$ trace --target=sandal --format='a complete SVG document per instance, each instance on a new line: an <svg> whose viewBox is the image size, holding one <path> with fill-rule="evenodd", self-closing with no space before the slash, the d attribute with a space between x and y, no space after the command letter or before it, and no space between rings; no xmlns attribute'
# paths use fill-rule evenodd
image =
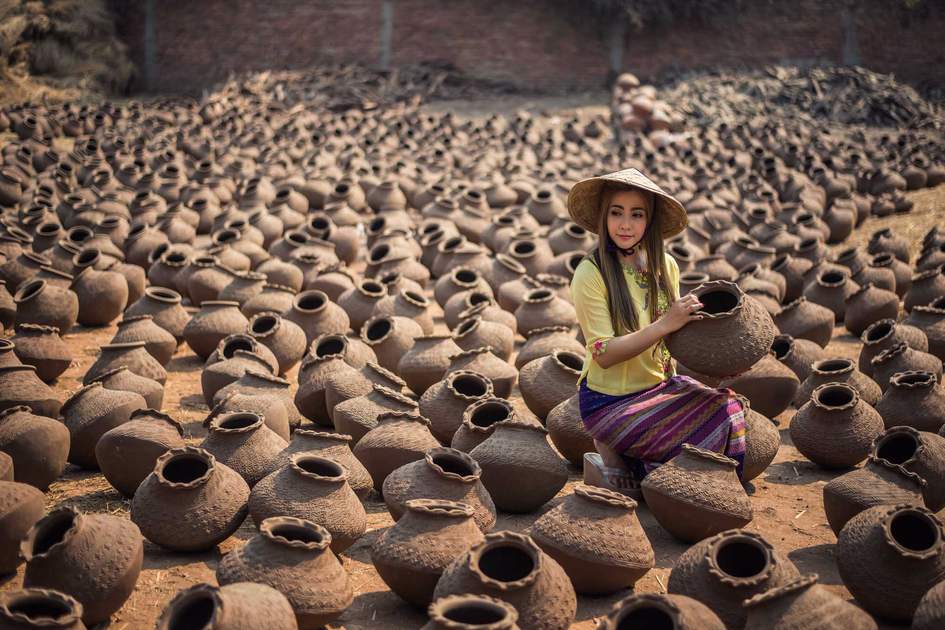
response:
<svg viewBox="0 0 945 630"><path fill-rule="evenodd" d="M630 472L623 468L605 466L602 457L597 453L585 453L583 459L583 480L585 484L598 487L602 487L632 498L638 502L642 501L642 492L639 484Z"/></svg>

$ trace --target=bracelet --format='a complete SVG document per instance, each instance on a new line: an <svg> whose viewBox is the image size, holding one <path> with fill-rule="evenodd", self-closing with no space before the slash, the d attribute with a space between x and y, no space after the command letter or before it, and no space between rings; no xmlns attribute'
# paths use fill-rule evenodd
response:
<svg viewBox="0 0 945 630"><path fill-rule="evenodd" d="M595 341L592 346L592 357L598 357L606 352L609 339L604 339Z"/></svg>

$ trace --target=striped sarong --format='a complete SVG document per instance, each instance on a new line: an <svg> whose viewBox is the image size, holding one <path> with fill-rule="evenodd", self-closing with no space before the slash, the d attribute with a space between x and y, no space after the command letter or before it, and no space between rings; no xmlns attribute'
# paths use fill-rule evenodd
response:
<svg viewBox="0 0 945 630"><path fill-rule="evenodd" d="M591 390L583 380L580 385L579 402L583 422L589 434L624 456L630 470L639 482L649 472L681 452L681 446L686 443L708 450L724 454L738 462L737 474L741 476L745 450L745 421L743 406L731 390L709 388L687 376L676 375L648 390L621 396L612 396Z"/></svg>

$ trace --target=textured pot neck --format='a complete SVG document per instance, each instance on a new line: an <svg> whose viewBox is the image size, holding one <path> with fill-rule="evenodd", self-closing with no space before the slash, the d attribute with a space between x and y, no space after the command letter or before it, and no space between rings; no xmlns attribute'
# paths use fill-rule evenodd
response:
<svg viewBox="0 0 945 630"><path fill-rule="evenodd" d="M36 588L25 588L19 591L10 592L0 595L0 625L7 626L2 623L4 619L11 623L13 628L72 628L78 625L83 614L83 607L75 598L55 590Z"/></svg>
<svg viewBox="0 0 945 630"><path fill-rule="evenodd" d="M137 409L131 413L129 417L129 421L135 420L142 421L147 421L161 424L165 424L171 427L182 437L184 436L183 426L180 422L167 414L153 408Z"/></svg>
<svg viewBox="0 0 945 630"><path fill-rule="evenodd" d="M744 307L744 294L736 283L721 280L717 280L704 283L691 292L702 301L703 307L697 312L705 319L723 319L732 317L738 314Z"/></svg>
<svg viewBox="0 0 945 630"><path fill-rule="evenodd" d="M365 280L356 285L356 290L359 295L368 300L378 300L386 296L387 293L382 284L372 280Z"/></svg>
<svg viewBox="0 0 945 630"><path fill-rule="evenodd" d="M491 434L497 424L517 417L513 407L506 399L495 397L480 399L467 407L463 415L463 424L466 429L475 433L484 433Z"/></svg>
<svg viewBox="0 0 945 630"><path fill-rule="evenodd" d="M902 557L915 560L928 560L939 556L945 552L945 535L942 524L931 511L923 507L904 504L888 507L881 521L883 537L886 543Z"/></svg>
<svg viewBox="0 0 945 630"><path fill-rule="evenodd" d="M554 350L551 355L552 361L558 369L571 376L579 377L583 369L583 358L571 351L559 350Z"/></svg>
<svg viewBox="0 0 945 630"><path fill-rule="evenodd" d="M156 630L176 630L180 628L191 627L198 613L203 624L201 628L206 630L217 628L220 622L224 604L217 587L207 584L198 584L179 592L170 602L157 622Z"/></svg>
<svg viewBox="0 0 945 630"><path fill-rule="evenodd" d="M170 449L160 456L156 461L154 472L156 479L161 486L176 491L186 491L201 487L207 483L213 475L217 461L214 456L204 449L192 446L184 446Z"/></svg>
<svg viewBox="0 0 945 630"><path fill-rule="evenodd" d="M327 529L311 521L287 516L278 516L265 519L260 525L259 534L264 540L283 549L298 552L306 556L317 556L328 550L331 543L331 536Z"/></svg>
<svg viewBox="0 0 945 630"><path fill-rule="evenodd" d="M517 627L518 614L514 607L504 601L482 595L465 594L446 596L435 601L428 607L428 614L431 622L436 629L443 630L511 630Z"/></svg>
<svg viewBox="0 0 945 630"><path fill-rule="evenodd" d="M389 315L381 314L373 316L366 321L362 328L361 334L361 338L368 346L376 346L383 343L393 336L397 334L398 323L396 318Z"/></svg>
<svg viewBox="0 0 945 630"><path fill-rule="evenodd" d="M253 316L249 323L249 330L251 335L257 339L262 339L273 338L277 336L282 326L282 318L278 313L271 311L265 311L257 314Z"/></svg>
<svg viewBox="0 0 945 630"><path fill-rule="evenodd" d="M372 395L379 397L383 400L395 402L406 407L411 410L416 410L419 406L417 402L398 392L382 384L376 383L372 385Z"/></svg>
<svg viewBox="0 0 945 630"><path fill-rule="evenodd" d="M527 340L537 339L538 338L555 334L570 334L570 329L568 326L558 325L550 326L541 327L531 330L527 338Z"/></svg>
<svg viewBox="0 0 945 630"><path fill-rule="evenodd" d="M348 482L348 472L346 468L331 458L319 456L309 452L302 452L291 455L289 467L295 475L305 480L320 484L336 486L341 486Z"/></svg>
<svg viewBox="0 0 945 630"><path fill-rule="evenodd" d="M10 407L0 412L0 427L6 422L9 421L16 415L22 413L30 416L35 415L30 407L23 405L17 405L19 406Z"/></svg>
<svg viewBox="0 0 945 630"><path fill-rule="evenodd" d="M481 469L478 463L467 453L448 447L434 447L425 454L425 464L437 475L448 480L469 484L477 482L481 476Z"/></svg>
<svg viewBox="0 0 945 630"><path fill-rule="evenodd" d="M717 580L723 584L737 588L751 588L762 584L771 577L777 563L772 546L758 534L738 529L726 531L715 536L711 541L705 556L708 571Z"/></svg>
<svg viewBox="0 0 945 630"><path fill-rule="evenodd" d="M265 426L263 416L252 411L240 410L236 410L221 414L213 418L208 426L210 433L223 436L234 436L243 435L256 432Z"/></svg>
<svg viewBox="0 0 945 630"><path fill-rule="evenodd" d="M632 623L632 618L656 619L664 625L658 626L676 630L682 626L682 613L678 606L671 600L658 594L646 593L633 595L621 601L602 621L599 627L600 630L619 630Z"/></svg>
<svg viewBox="0 0 945 630"><path fill-rule="evenodd" d="M306 428L299 428L294 431L293 438L297 437L306 441L326 443L327 445L348 446L353 439L351 435L318 430Z"/></svg>
<svg viewBox="0 0 945 630"><path fill-rule="evenodd" d="M208 301L204 301L200 303L200 311L203 312L214 310L239 309L239 303L234 301L210 300Z"/></svg>
<svg viewBox="0 0 945 630"><path fill-rule="evenodd" d="M811 404L823 411L833 413L840 413L854 408L858 404L860 399L858 391L853 387L847 384L834 382L821 385L814 389L810 398Z"/></svg>
<svg viewBox="0 0 945 630"><path fill-rule="evenodd" d="M496 263L500 264L508 272L521 276L527 273L525 266L507 254L501 253L496 255L495 259Z"/></svg>
<svg viewBox="0 0 945 630"><path fill-rule="evenodd" d="M900 342L883 351L876 356L871 360L871 364L874 368L890 362L896 358L907 353L909 349L908 345L904 342Z"/></svg>
<svg viewBox="0 0 945 630"><path fill-rule="evenodd" d="M904 392L913 391L929 391L935 388L938 384L935 372L910 370L909 371L899 372L893 375L890 379L890 384L895 390L899 390Z"/></svg>
<svg viewBox="0 0 945 630"><path fill-rule="evenodd" d="M58 327L28 323L16 324L15 331L17 335L30 336L41 336L56 335L58 336L60 331ZM5 349L1 343L0 346L0 352L3 352ZM7 343L11 343L11 350L12 348L12 341Z"/></svg>
<svg viewBox="0 0 945 630"><path fill-rule="evenodd" d="M413 499L406 501L405 506L410 513L416 516L438 520L452 519L459 520L464 520L472 518L475 512L474 508L468 504L462 502L439 499L422 499Z"/></svg>
<svg viewBox="0 0 945 630"><path fill-rule="evenodd" d="M327 295L323 291L317 290L309 290L298 293L293 301L293 307L296 311L310 315L317 315L325 312L330 301Z"/></svg>
<svg viewBox="0 0 945 630"><path fill-rule="evenodd" d="M868 457L867 462L867 466L877 471L881 469L890 472L896 476L898 481L909 487L919 496L927 484L926 480L916 473L908 470L903 466L876 455L875 444L874 440L874 450Z"/></svg>
<svg viewBox="0 0 945 630"><path fill-rule="evenodd" d="M702 465L709 465L716 468L727 469L734 469L739 465L737 461L719 453L700 448L688 443L684 443L681 448L681 454L686 457L698 462Z"/></svg>
<svg viewBox="0 0 945 630"><path fill-rule="evenodd" d="M27 562L37 559L48 558L62 552L70 543L85 527L85 516L74 507L61 507L51 511L44 517L34 524L20 545L20 552L23 559Z"/></svg>
<svg viewBox="0 0 945 630"><path fill-rule="evenodd" d="M180 304L182 299L179 293L170 289L159 287L149 287L145 289L145 294L148 299L163 305L169 305Z"/></svg>
<svg viewBox="0 0 945 630"><path fill-rule="evenodd" d="M819 376L832 377L838 377L850 374L854 371L854 363L848 359L827 359L814 362L812 366L812 372Z"/></svg>
<svg viewBox="0 0 945 630"><path fill-rule="evenodd" d="M472 362L477 358L491 353L491 349L487 346L484 346L458 352L447 357L452 366L453 363L466 362Z"/></svg>
<svg viewBox="0 0 945 630"><path fill-rule="evenodd" d="M376 363L372 362L368 362L360 371L374 384L384 385L396 391L405 387L406 383L397 375Z"/></svg>
<svg viewBox="0 0 945 630"><path fill-rule="evenodd" d="M614 508L631 513L638 507L637 502L631 498L614 491L605 488L592 486L581 483L574 487L574 495L585 501L601 506L605 506Z"/></svg>
<svg viewBox="0 0 945 630"><path fill-rule="evenodd" d="M528 305L534 307L550 303L555 299L555 294L552 290L545 288L536 288L528 292L523 300L523 305Z"/></svg>
<svg viewBox="0 0 945 630"><path fill-rule="evenodd" d="M881 344L895 334L897 326L895 319L883 319L875 322L868 327L862 334L861 340L865 346L875 346Z"/></svg>
<svg viewBox="0 0 945 630"><path fill-rule="evenodd" d="M465 559L466 567L483 586L502 592L515 591L530 587L537 580L543 569L543 557L541 551L529 536L509 531L503 531L486 535L484 541L471 548Z"/></svg>
<svg viewBox="0 0 945 630"><path fill-rule="evenodd" d="M448 373L445 380L446 387L453 397L469 403L484 397L491 397L493 394L493 385L490 379L480 373L469 370L458 370Z"/></svg>
<svg viewBox="0 0 945 630"><path fill-rule="evenodd" d="M817 584L818 576L816 573L810 573L796 578L786 583L758 594L746 600L743 605L745 608L749 609L762 607L783 599L801 597L805 591Z"/></svg>
<svg viewBox="0 0 945 630"><path fill-rule="evenodd" d="M385 424L406 423L415 423L429 429L430 425L430 420L421 415L416 410L405 411L390 410L380 413L377 418L378 426Z"/></svg>
<svg viewBox="0 0 945 630"><path fill-rule="evenodd" d="M47 281L43 280L33 280L27 282L17 290L14 296L14 303L19 304L26 303L42 295L46 289L48 285Z"/></svg>

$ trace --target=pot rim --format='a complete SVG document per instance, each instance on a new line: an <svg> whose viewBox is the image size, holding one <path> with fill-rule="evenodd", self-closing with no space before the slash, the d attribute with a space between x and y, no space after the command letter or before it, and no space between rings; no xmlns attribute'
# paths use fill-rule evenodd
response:
<svg viewBox="0 0 945 630"><path fill-rule="evenodd" d="M860 402L860 396L857 389L845 382L831 382L820 385L811 392L810 403L821 410L829 412L840 412L854 408ZM821 401L820 398L826 391L841 390L848 392L850 396L849 401L840 405L830 405Z"/></svg>
<svg viewBox="0 0 945 630"><path fill-rule="evenodd" d="M681 451L686 454L717 463L733 469L738 466L738 462L735 460L719 453L698 447L689 443L684 443L681 447Z"/></svg>
<svg viewBox="0 0 945 630"><path fill-rule="evenodd" d="M473 546L465 555L465 564L470 572L484 585L501 592L507 592L527 587L536 581L542 572L544 562L543 553L530 536L507 530L486 534L483 541ZM480 567L479 563L485 554L499 547L513 547L529 556L533 564L532 570L526 575L516 580L504 581L493 578L485 574Z"/></svg>
<svg viewBox="0 0 945 630"><path fill-rule="evenodd" d="M632 513L638 506L638 502L630 497L606 488L588 485L584 483L578 483L574 488L574 494L593 502L624 509Z"/></svg>
<svg viewBox="0 0 945 630"><path fill-rule="evenodd" d="M275 516L264 519L259 528L259 535L273 543L286 547L302 550L323 552L329 548L331 543L331 535L327 529L310 520L287 516ZM279 534L275 530L282 525L296 527L316 535L319 539L307 542L299 540L291 540Z"/></svg>
<svg viewBox="0 0 945 630"><path fill-rule="evenodd" d="M877 366L882 365L893 360L896 357L906 352L909 348L906 342L899 342L884 350L871 359L871 364L874 368Z"/></svg>
<svg viewBox="0 0 945 630"><path fill-rule="evenodd" d="M162 486L177 490L185 490L199 487L207 483L214 472L217 462L212 453L201 447L187 445L170 449L157 458L153 472L158 483ZM199 458L208 468L203 474L188 482L176 482L168 480L164 475L164 469L171 461L186 458Z"/></svg>
<svg viewBox="0 0 945 630"><path fill-rule="evenodd" d="M945 532L942 525L930 510L922 506L906 504L898 504L887 508L881 522L881 526L885 542L902 556L913 559L924 560L942 553L945 542ZM907 513L915 515L929 523L935 539L928 548L920 551L909 549L896 540L892 528L894 520Z"/></svg>
<svg viewBox="0 0 945 630"><path fill-rule="evenodd" d="M486 397L491 397L495 394L492 382L488 377L477 371L465 370L455 370L446 374L445 379L445 386L453 396L462 400L473 401ZM481 395L474 395L464 394L456 390L455 385L456 379L465 378L479 379L485 386L485 392Z"/></svg>
<svg viewBox="0 0 945 630"><path fill-rule="evenodd" d="M27 563L36 558L46 558L55 550L64 546L73 538L78 535L78 531L84 521L85 515L73 506L60 506L50 511L33 525L20 544L20 555ZM72 524L62 535L60 540L47 548L44 552L34 554L33 549L38 535L52 523L58 522L68 516L71 518Z"/></svg>
<svg viewBox="0 0 945 630"><path fill-rule="evenodd" d="M935 372L923 370L905 370L907 371L897 372L890 377L890 385L902 389L932 388L939 384ZM910 377L922 375L922 379L915 382L905 382L905 379Z"/></svg>
<svg viewBox="0 0 945 630"><path fill-rule="evenodd" d="M456 518L465 519L472 518L475 513L474 509L470 504L458 501L443 499L418 498L407 500L404 505L410 511L422 514L441 517Z"/></svg>
<svg viewBox="0 0 945 630"><path fill-rule="evenodd" d="M341 485L348 483L349 476L349 472L348 468L333 458L323 455L319 455L310 451L296 452L290 456L290 461L289 466L294 473L310 480ZM337 469L337 474L331 475L318 473L307 470L303 467L303 463L308 461L316 461L328 467Z"/></svg>
<svg viewBox="0 0 945 630"><path fill-rule="evenodd" d="M427 610L429 618L441 627L450 630L463 630L469 628L468 624L449 619L446 614L457 608L471 605L483 608L490 608L504 617L492 623L475 626L479 630L508 630L516 626L518 619L518 613L513 606L502 600L484 595L472 594L457 594L438 598L430 604Z"/></svg>
<svg viewBox="0 0 945 630"><path fill-rule="evenodd" d="M459 481L465 483L474 483L481 478L481 468L478 462L467 453L450 447L441 446L429 449L424 457L425 463L437 474L447 479ZM471 473L467 475L462 475L458 473L444 470L434 459L440 456L453 457L460 460L470 468Z"/></svg>
<svg viewBox="0 0 945 630"><path fill-rule="evenodd" d="M191 586L180 591L171 599L159 618L156 626L157 630L169 630L176 619L176 615L187 608L194 600L208 598L212 601L213 609L209 619L204 627L213 628L217 626L224 604L220 592L220 588L209 584L204 583Z"/></svg>
<svg viewBox="0 0 945 630"><path fill-rule="evenodd" d="M622 599L615 604L605 618L610 624L609 628L617 628L628 614L642 608L654 608L670 617L675 627L677 628L681 611L677 604L670 599L665 594L655 593L636 593Z"/></svg>
<svg viewBox="0 0 945 630"><path fill-rule="evenodd" d="M798 591L817 585L819 577L818 573L808 573L793 579L777 587L771 588L744 601L742 605L745 608L752 608Z"/></svg>
<svg viewBox="0 0 945 630"><path fill-rule="evenodd" d="M746 588L759 585L768 580L774 571L777 561L773 546L759 534L741 529L733 529L721 533L711 538L705 556L708 571L724 584L738 588ZM764 555L764 567L753 576L741 577L734 576L723 570L719 565L718 554L721 549L735 542L753 546Z"/></svg>

